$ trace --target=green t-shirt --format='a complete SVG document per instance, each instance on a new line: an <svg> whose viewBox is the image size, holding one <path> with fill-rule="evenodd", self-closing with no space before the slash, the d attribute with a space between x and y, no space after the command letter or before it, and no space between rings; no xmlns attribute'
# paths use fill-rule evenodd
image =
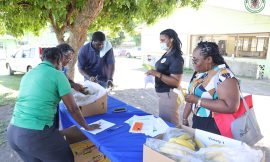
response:
<svg viewBox="0 0 270 162"><path fill-rule="evenodd" d="M34 68L23 76L22 81L21 79L19 94L17 98L13 114L11 121L12 124L19 127L38 130L42 130L45 125L52 126L54 118L56 111L57 105L61 99L61 97L71 92L71 88L67 78L62 71L57 70L50 62L44 61L35 68Z"/></svg>

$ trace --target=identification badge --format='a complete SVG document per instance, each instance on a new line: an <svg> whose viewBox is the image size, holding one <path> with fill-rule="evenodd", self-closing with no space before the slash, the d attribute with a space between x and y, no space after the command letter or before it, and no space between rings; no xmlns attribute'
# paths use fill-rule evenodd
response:
<svg viewBox="0 0 270 162"><path fill-rule="evenodd" d="M161 63L165 63L166 62L166 58L163 58L161 61Z"/></svg>

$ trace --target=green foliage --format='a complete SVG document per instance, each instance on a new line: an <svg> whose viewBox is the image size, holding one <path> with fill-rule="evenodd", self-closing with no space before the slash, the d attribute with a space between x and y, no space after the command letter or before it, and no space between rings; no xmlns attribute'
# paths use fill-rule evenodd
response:
<svg viewBox="0 0 270 162"><path fill-rule="evenodd" d="M136 44L136 46L140 46L141 44L141 34L135 34L137 35L133 35L132 37L134 41Z"/></svg>
<svg viewBox="0 0 270 162"><path fill-rule="evenodd" d="M108 38L112 44L114 48L115 47L121 45L121 44L125 38L125 36L124 32L119 32L116 36L114 35L113 34L108 36Z"/></svg>
<svg viewBox="0 0 270 162"><path fill-rule="evenodd" d="M150 24L154 22L159 18L168 15L173 11L177 4L177 0L131 0L133 1L127 0L105 0L104 6L102 11L91 26L91 31L99 30L101 29L115 32L124 30L129 32L133 32L136 27L142 23Z"/></svg>
<svg viewBox="0 0 270 162"><path fill-rule="evenodd" d="M0 13L0 33L9 33L16 36L22 35L26 32L30 31L37 35L41 29L51 23L52 23L52 17L55 23L53 24L56 31L61 28L73 24L77 15L85 6L87 0L78 0L74 1L66 0L27 0L23 1L19 0L5 0L0 3L1 12ZM188 6L189 5L196 8L200 5L203 0L105 0L104 3L103 9L90 27L90 31L101 30L111 31L113 33L117 33L123 31L133 32L136 27L142 23L150 24L155 22L160 18L168 15L173 12L176 7ZM69 12L72 15L67 19ZM96 10L93 7L92 10Z"/></svg>

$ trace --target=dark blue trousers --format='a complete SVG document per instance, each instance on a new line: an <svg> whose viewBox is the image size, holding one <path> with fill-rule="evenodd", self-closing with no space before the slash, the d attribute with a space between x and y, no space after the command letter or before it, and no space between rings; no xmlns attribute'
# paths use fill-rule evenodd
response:
<svg viewBox="0 0 270 162"><path fill-rule="evenodd" d="M24 161L25 162L74 162L74 157L68 143L64 139L62 135L60 134L59 130L54 127L45 126L43 130L37 130L27 129L19 127L13 125L9 125L7 132L8 143L10 144L11 148L15 150Z"/></svg>

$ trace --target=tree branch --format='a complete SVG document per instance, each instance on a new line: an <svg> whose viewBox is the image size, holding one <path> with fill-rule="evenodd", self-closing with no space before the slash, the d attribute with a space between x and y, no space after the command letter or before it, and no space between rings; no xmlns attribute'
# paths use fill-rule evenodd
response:
<svg viewBox="0 0 270 162"><path fill-rule="evenodd" d="M53 27L55 31L55 32L59 32L59 28L56 23L51 10L50 10L49 14L49 18Z"/></svg>
<svg viewBox="0 0 270 162"><path fill-rule="evenodd" d="M21 1L23 2L18 2L17 5L19 5L23 7L32 7L32 6L29 2Z"/></svg>
<svg viewBox="0 0 270 162"><path fill-rule="evenodd" d="M77 2L74 0L67 6L67 11L66 20L60 30L62 31L60 32L65 32L67 26L68 28L70 25L70 21L72 14L73 16L74 8L74 4Z"/></svg>
<svg viewBox="0 0 270 162"><path fill-rule="evenodd" d="M51 22L51 24L55 32L56 36L58 40L58 42L63 42L64 41L63 37L64 39L63 33L64 35L64 30L60 30L58 25L55 20L51 10L49 12L49 18Z"/></svg>

